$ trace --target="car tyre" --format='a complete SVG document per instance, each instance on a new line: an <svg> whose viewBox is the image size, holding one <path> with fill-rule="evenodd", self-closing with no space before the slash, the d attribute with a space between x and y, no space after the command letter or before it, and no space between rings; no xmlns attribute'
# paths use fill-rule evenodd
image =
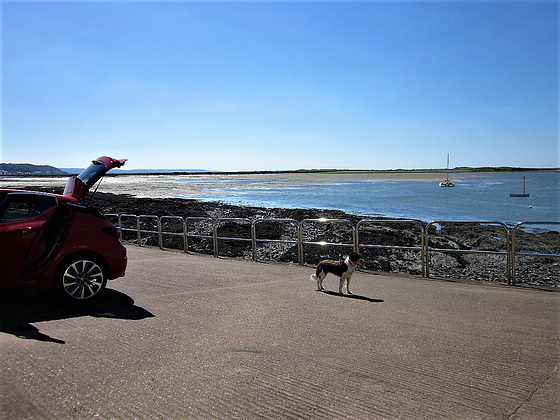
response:
<svg viewBox="0 0 560 420"><path fill-rule="evenodd" d="M88 256L81 256L70 259L64 262L58 271L57 280L57 287L62 295L73 300L89 300L99 295L105 288L107 281L107 276L102 263L95 258Z"/></svg>

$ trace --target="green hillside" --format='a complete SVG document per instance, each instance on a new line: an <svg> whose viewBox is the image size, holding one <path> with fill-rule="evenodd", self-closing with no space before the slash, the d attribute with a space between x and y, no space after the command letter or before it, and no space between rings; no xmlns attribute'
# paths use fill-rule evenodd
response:
<svg viewBox="0 0 560 420"><path fill-rule="evenodd" d="M67 175L67 173L61 170L51 166L47 165L36 165L24 163L0 163L0 175Z"/></svg>

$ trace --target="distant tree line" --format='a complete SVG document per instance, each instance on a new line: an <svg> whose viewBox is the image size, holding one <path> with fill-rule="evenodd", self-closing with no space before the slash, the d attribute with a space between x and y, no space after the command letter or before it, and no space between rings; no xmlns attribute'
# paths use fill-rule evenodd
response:
<svg viewBox="0 0 560 420"><path fill-rule="evenodd" d="M315 169L246 171L222 171L192 170L188 169L182 170L149 170L145 169L127 170L116 170L107 175L128 174L164 174L168 175L177 174L198 174L203 173L209 175L225 175L229 174L246 175L254 174L313 173L402 173L445 172L446 169L436 168L438 169L395 169L385 170L365 169L361 170L351 169ZM34 175L57 176L68 176L69 172L47 165L38 165L23 163L0 163L0 175ZM463 166L461 167L450 168L450 171L467 172L506 172L529 171L558 171L560 168L532 168L510 167L505 166L499 167L469 167ZM72 173L78 174L82 169L66 169Z"/></svg>

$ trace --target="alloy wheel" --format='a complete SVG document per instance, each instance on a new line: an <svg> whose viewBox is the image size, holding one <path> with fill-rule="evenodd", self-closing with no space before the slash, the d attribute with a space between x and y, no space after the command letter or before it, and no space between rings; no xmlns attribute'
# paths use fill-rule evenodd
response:
<svg viewBox="0 0 560 420"><path fill-rule="evenodd" d="M87 259L80 259L70 263L62 273L61 284L64 291L68 296L75 299L82 300L91 298L100 292L104 288L106 281L103 269L94 261Z"/></svg>

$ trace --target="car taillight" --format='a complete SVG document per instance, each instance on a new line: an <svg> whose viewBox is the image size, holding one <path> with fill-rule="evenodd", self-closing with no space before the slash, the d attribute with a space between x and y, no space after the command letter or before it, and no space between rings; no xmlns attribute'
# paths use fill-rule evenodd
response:
<svg viewBox="0 0 560 420"><path fill-rule="evenodd" d="M105 227L107 228L103 228L102 231L113 237L117 239L120 239L121 232L120 228L116 227Z"/></svg>

